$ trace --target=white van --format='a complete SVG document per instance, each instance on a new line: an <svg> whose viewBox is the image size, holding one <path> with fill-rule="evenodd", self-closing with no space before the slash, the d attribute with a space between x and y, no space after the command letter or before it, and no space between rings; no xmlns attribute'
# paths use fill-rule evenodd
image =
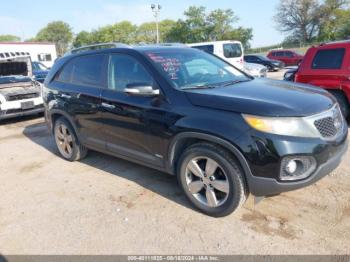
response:
<svg viewBox="0 0 350 262"><path fill-rule="evenodd" d="M240 41L234 41L229 40L225 41L219 41L207 42L188 44L188 46L213 54L225 60L234 66L240 69L244 69L244 52L242 44Z"/></svg>

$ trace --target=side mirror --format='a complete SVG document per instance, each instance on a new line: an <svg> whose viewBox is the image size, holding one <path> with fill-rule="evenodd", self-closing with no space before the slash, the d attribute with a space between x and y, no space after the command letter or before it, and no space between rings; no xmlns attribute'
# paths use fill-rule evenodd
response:
<svg viewBox="0 0 350 262"><path fill-rule="evenodd" d="M154 90L151 86L143 84L130 84L132 85L127 85L127 88L123 89L125 90L123 91L129 95L140 96L148 96L150 97L157 96L160 94L159 89Z"/></svg>

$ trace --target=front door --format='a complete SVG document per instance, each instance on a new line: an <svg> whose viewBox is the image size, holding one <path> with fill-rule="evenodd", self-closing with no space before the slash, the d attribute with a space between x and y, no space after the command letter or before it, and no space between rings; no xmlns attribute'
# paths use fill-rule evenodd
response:
<svg viewBox="0 0 350 262"><path fill-rule="evenodd" d="M115 154L153 165L161 166L164 162L154 152L150 135L149 134L149 121L152 117L157 97L146 97L129 95L123 90L134 85L154 86L156 85L151 75L145 68L138 59L130 55L115 53L109 56L108 69L108 88L102 92L102 115L104 127L101 130L105 137L107 150Z"/></svg>

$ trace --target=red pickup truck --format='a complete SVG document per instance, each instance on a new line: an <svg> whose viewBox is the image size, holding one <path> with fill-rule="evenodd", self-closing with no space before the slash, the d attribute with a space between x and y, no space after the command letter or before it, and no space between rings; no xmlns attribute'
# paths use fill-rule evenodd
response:
<svg viewBox="0 0 350 262"><path fill-rule="evenodd" d="M350 97L350 40L347 41L335 42L319 45L321 46L312 47L308 50L300 66L295 75L295 82L306 83L321 87L332 93L338 101L344 116L347 117L349 113Z"/></svg>

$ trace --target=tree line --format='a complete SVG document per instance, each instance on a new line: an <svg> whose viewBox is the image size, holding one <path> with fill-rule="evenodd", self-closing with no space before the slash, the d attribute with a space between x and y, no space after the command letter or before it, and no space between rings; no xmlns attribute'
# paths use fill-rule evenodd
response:
<svg viewBox="0 0 350 262"><path fill-rule="evenodd" d="M225 40L232 40L230 39L240 40L247 49L250 45L249 41L253 38L252 28L234 27L234 25L239 19L232 9L218 9L208 12L204 6L190 6L184 13L184 18L176 21L167 19L159 22L160 40L162 42L195 43L194 42ZM155 22L147 22L140 25L136 25L129 21L122 21L114 24L108 25L89 31L82 31L74 35L73 31L70 25L62 21L55 21L50 23L38 32L36 36L25 41L47 41L55 43L59 55L63 54L71 47L78 47L95 43L118 42L129 44L143 43L147 44L156 42L156 26ZM15 36L6 36L2 39L0 35L0 41L17 41L20 39Z"/></svg>
<svg viewBox="0 0 350 262"><path fill-rule="evenodd" d="M350 39L350 0L280 0L274 18L276 29L287 35L282 44L287 46L346 39ZM184 18L176 21L167 19L159 22L160 42L167 42L190 43L207 41L230 40L240 40L246 49L250 47L250 42L253 37L252 28L237 27L233 26L238 22L239 18L232 9L218 9L208 12L204 6L190 6L184 13ZM100 27L90 31L84 31L74 34L70 25L62 21L54 21L39 31L36 36L25 41L46 41L55 43L59 55L63 54L70 48L97 43L112 42L120 42L129 44L144 43L156 43L156 22L147 22L140 25L136 25L129 21L123 21L113 24ZM0 42L20 41L20 37L12 35L0 35Z"/></svg>

